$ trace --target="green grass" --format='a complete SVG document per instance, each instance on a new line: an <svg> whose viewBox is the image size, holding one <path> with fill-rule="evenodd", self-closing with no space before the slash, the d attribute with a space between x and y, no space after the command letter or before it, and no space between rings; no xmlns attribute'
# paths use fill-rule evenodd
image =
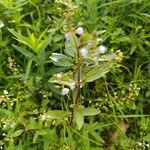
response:
<svg viewBox="0 0 150 150"><path fill-rule="evenodd" d="M150 104L149 100L150 96L150 51L150 37L149 33L150 29L150 4L149 0L77 0L73 1L69 0L65 1L57 0L1 0L0 3L0 102L0 149L9 150L57 150L55 149L64 150L116 150L139 150L148 149L150 142ZM95 52L100 45L107 46L107 51L105 55L98 55L95 58ZM81 48L87 48L92 57L81 57ZM66 41L65 36L68 32L73 34L73 39L70 43ZM84 31L83 35L74 34L79 27L83 27ZM68 95L62 95L62 89L69 88L70 91ZM75 89L70 89L70 83L75 82ZM53 61L52 56L59 57L58 62ZM105 62L96 61L100 58L105 60ZM90 47L87 43L94 44ZM99 38L99 44L95 41ZM59 77L61 73L62 78Z"/></svg>

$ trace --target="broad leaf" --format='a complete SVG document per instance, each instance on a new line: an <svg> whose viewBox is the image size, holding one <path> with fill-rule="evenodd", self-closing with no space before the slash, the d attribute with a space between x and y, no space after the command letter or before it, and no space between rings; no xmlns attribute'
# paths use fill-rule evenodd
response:
<svg viewBox="0 0 150 150"><path fill-rule="evenodd" d="M83 116L93 116L99 114L100 112L98 109L94 108L83 108L82 111Z"/></svg>
<svg viewBox="0 0 150 150"><path fill-rule="evenodd" d="M149 134L143 137L145 138L142 138L146 141L150 142L150 134Z"/></svg>
<svg viewBox="0 0 150 150"><path fill-rule="evenodd" d="M54 64L58 66L65 66L66 67L74 65L73 64L73 60L65 55L57 53L52 53L51 57L50 57Z"/></svg>
<svg viewBox="0 0 150 150"><path fill-rule="evenodd" d="M23 129L22 129L20 130L19 130L11 134L11 137L18 137L23 131Z"/></svg>
<svg viewBox="0 0 150 150"><path fill-rule="evenodd" d="M30 52L23 48L16 45L12 44L13 47L27 57L33 57L34 55Z"/></svg>
<svg viewBox="0 0 150 150"><path fill-rule="evenodd" d="M60 110L49 110L46 114L48 118L53 119L59 119L64 117L68 117L70 114L71 113L66 111Z"/></svg>
<svg viewBox="0 0 150 150"><path fill-rule="evenodd" d="M78 107L79 108L75 108L74 113L74 118L76 123L79 130L81 129L84 123L84 117L82 113L82 108Z"/></svg>
<svg viewBox="0 0 150 150"><path fill-rule="evenodd" d="M102 65L90 67L87 69L85 70L87 71L83 71L82 76L82 80L84 83L88 82L92 82L102 77L104 77L104 75L110 71L111 64L110 64L106 62L107 63L103 63Z"/></svg>
<svg viewBox="0 0 150 150"><path fill-rule="evenodd" d="M74 57L76 53L77 49L76 51L76 48L74 40L70 40L72 41L66 41L65 44L65 52L66 54L71 56Z"/></svg>

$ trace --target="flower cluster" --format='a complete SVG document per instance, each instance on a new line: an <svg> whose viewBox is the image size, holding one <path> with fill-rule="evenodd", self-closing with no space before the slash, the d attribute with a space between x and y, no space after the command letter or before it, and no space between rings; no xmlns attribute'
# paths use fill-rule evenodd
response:
<svg viewBox="0 0 150 150"><path fill-rule="evenodd" d="M40 91L40 93L41 94L43 98L47 98L52 97L52 92L46 91L47 90L44 90Z"/></svg>
<svg viewBox="0 0 150 150"><path fill-rule="evenodd" d="M128 90L128 95L124 93L125 94L123 98L121 99L124 101L128 103L130 100L133 100L139 95L140 87L137 86L137 84L130 84Z"/></svg>
<svg viewBox="0 0 150 150"><path fill-rule="evenodd" d="M8 128L13 128L16 124L13 119L9 117L10 118L2 118L1 121L2 125L3 123L3 129Z"/></svg>
<svg viewBox="0 0 150 150"><path fill-rule="evenodd" d="M4 89L3 94L0 95L0 103L2 107L4 107L8 105L13 106L15 101L16 101L16 98L13 98L11 94L9 94L11 93L6 90L5 91Z"/></svg>
<svg viewBox="0 0 150 150"><path fill-rule="evenodd" d="M61 66L72 67L74 70L71 75L68 73L62 74L64 73L58 73L53 76L49 81L52 83L57 83L62 88L60 93L64 96L69 94L71 90L73 90L77 87L76 84L77 83L76 78L74 73L75 71L76 73L79 62L81 63L80 65L86 66L85 68L81 67L82 68L81 73L90 75L92 73L87 73L91 70L87 68L92 66L92 67L94 71L94 67L98 67L101 63L106 64L105 68L108 68L108 71L104 71L107 73L108 72L110 67L112 66L107 63L112 60L116 60L117 62L121 61L123 56L122 52L118 51L114 53L110 51L110 55L109 52L107 55L108 48L102 44L102 39L98 37L98 35L94 32L90 34L86 32L85 31L82 26L79 26L75 31L71 30L67 32L64 36L66 40L65 45L65 54L54 53L49 57L56 66ZM86 80L85 82L91 82L91 78L90 76L90 80ZM94 78L96 79L92 79L92 81L98 79L98 77ZM82 83L81 86L79 87L82 87Z"/></svg>
<svg viewBox="0 0 150 150"><path fill-rule="evenodd" d="M0 104L3 104L3 107L7 105L5 104L8 102L10 102L11 98L10 100L10 96L7 90L4 90L2 95L0 95Z"/></svg>
<svg viewBox="0 0 150 150"><path fill-rule="evenodd" d="M10 57L8 57L8 66L9 68L13 73L15 75L19 74L21 70L19 65L15 62L15 60Z"/></svg>
<svg viewBox="0 0 150 150"><path fill-rule="evenodd" d="M117 105L124 106L124 104L128 104L134 100L135 100L138 95L139 95L140 87L139 88L137 84L130 84L127 90L120 91L122 92L120 93L114 92L114 99L116 100L117 104Z"/></svg>
<svg viewBox="0 0 150 150"><path fill-rule="evenodd" d="M140 142L138 142L137 147L143 150L149 149L149 144L144 141Z"/></svg>

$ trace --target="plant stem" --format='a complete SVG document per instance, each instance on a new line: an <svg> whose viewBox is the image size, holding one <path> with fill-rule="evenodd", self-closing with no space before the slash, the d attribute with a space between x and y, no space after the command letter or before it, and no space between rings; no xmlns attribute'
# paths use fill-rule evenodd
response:
<svg viewBox="0 0 150 150"><path fill-rule="evenodd" d="M80 78L81 74L80 73L81 68L81 64L80 60L81 62L80 57L79 47L77 47L77 93L75 101L75 105L76 103L78 105L80 101Z"/></svg>

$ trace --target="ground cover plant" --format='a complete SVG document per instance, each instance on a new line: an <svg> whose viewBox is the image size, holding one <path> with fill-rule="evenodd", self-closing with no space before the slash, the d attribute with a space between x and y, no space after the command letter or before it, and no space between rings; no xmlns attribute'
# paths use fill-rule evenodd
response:
<svg viewBox="0 0 150 150"><path fill-rule="evenodd" d="M57 150L55 149L65 150L148 150L150 142L150 83L150 55L149 51L150 47L150 0L44 0L1 0L0 3L0 149L9 150Z"/></svg>

